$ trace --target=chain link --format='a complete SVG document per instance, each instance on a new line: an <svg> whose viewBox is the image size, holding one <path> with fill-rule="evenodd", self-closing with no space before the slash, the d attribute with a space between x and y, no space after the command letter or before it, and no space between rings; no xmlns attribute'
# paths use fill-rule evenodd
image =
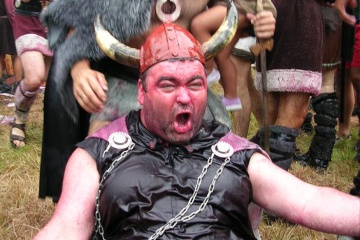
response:
<svg viewBox="0 0 360 240"><path fill-rule="evenodd" d="M132 143L128 146L127 150L123 151L118 158L113 161L109 167L104 173L102 177L100 182L98 192L95 201L95 208L96 206L95 213L95 233L93 239L96 240L98 239L97 235L99 234L103 240L105 240L104 233L104 229L101 223L101 217L99 208L100 206L100 202L99 204L102 189L103 189L104 182L112 170L117 166L119 162L127 156L130 151L134 148L135 145L136 144ZM107 149L104 151L108 151L108 147Z"/></svg>

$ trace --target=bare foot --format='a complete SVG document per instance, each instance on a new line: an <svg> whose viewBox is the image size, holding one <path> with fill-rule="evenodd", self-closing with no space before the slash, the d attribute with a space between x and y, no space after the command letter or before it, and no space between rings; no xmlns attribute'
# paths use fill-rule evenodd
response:
<svg viewBox="0 0 360 240"><path fill-rule="evenodd" d="M12 125L12 127L10 136L10 140L11 144L14 148L23 147L25 146L25 124L23 123L16 123L16 121L14 121Z"/></svg>

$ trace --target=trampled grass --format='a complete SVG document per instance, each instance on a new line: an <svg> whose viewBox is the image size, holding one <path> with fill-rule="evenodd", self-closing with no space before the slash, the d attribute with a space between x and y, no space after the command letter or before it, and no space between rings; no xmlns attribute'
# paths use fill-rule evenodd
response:
<svg viewBox="0 0 360 240"><path fill-rule="evenodd" d="M7 240L31 239L44 224L49 220L54 209L54 205L50 199L42 200L38 198L39 167L40 163L42 135L43 105L43 97L41 94L37 99L32 109L27 127L27 146L21 149L13 149L9 142L10 125L0 124L0 220L0 239ZM355 154L354 147L357 140L357 135L358 125L356 120L352 130L352 139L342 142L335 146L333 153L333 160L330 164L328 171L322 174L316 172L310 168L301 166L295 163L292 166L291 173L306 181L317 185L334 187L342 191L347 192L351 189L353 178L358 170L358 165L353 159ZM333 235L317 232L283 221L277 221L270 223L265 216L260 228L260 232L263 240L294 239L304 240L323 239L335 240L337 236ZM312 134L306 134L302 133L298 139L298 147L305 152L311 141ZM12 99L1 97L0 102L0 115L7 116L12 116L12 109L5 105ZM249 132L253 134L256 130L257 125L254 119L252 119Z"/></svg>

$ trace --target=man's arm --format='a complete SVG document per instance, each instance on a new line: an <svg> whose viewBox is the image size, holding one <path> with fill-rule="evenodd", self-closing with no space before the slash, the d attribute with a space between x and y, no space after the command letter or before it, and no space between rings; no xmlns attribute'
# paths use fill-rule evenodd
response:
<svg viewBox="0 0 360 240"><path fill-rule="evenodd" d="M47 240L56 239L73 240L89 239L94 229L94 219L95 199L99 184L99 175L96 167L96 163L88 153L84 150L79 148L71 156L67 164L64 177L62 193L55 211L49 223L35 236L35 240L45 239Z"/></svg>
<svg viewBox="0 0 360 240"><path fill-rule="evenodd" d="M290 221L318 231L344 235L356 236L360 235L360 199L332 188L315 186L304 182L273 164L271 161L260 154L257 153L252 156L248 169L253 188L253 194L254 202L278 216L286 218Z"/></svg>

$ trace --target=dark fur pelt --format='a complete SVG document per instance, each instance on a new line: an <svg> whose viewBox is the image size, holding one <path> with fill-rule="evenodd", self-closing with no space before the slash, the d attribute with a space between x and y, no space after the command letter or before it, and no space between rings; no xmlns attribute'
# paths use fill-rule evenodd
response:
<svg viewBox="0 0 360 240"><path fill-rule="evenodd" d="M48 8L42 12L40 19L43 25L49 27L49 32L48 36L51 49L55 52L54 56L55 64L53 74L56 74L55 80L57 88L62 95L63 103L69 113L76 122L77 112L75 106L75 101L72 94L72 86L71 82L67 81L71 67L76 62L81 59L98 60L105 57L103 53L96 42L93 25L95 17L100 13L105 28L116 38L122 42L126 42L132 37L138 35L146 30L150 24L151 4L151 0L56 0L49 4ZM68 29L75 29L75 31L67 38Z"/></svg>

